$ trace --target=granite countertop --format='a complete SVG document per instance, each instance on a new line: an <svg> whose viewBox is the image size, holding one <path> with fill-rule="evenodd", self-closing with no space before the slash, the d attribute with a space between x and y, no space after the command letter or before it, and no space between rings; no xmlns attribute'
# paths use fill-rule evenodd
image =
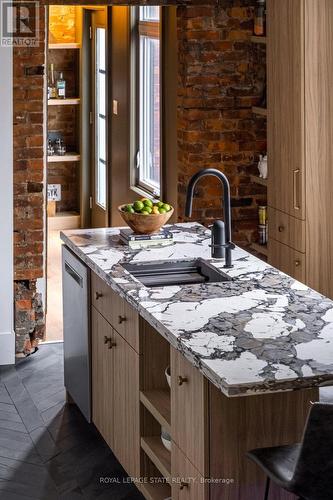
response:
<svg viewBox="0 0 333 500"><path fill-rule="evenodd" d="M209 260L214 266L223 268L223 261L211 260L210 231L195 222L168 226L174 234L174 245L134 251L120 243L117 228L65 231L60 235L64 243L97 274L125 299L178 350L227 396L238 396L315 386L333 379L333 302L255 257L237 247L233 252L233 269L222 269L234 280L218 283L147 288L135 279L121 266L121 262L169 261L199 257Z"/></svg>

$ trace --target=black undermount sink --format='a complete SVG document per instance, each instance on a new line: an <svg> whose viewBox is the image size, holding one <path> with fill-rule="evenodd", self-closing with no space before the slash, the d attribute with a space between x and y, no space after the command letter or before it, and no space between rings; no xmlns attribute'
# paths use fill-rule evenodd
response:
<svg viewBox="0 0 333 500"><path fill-rule="evenodd" d="M127 263L121 264L125 269L147 287L152 287L178 285L225 282L233 279L202 259L194 260L188 260L168 262Z"/></svg>

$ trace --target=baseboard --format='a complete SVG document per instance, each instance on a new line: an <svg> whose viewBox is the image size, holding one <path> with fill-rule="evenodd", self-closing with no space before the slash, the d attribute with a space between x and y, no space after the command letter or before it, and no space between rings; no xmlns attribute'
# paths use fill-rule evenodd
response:
<svg viewBox="0 0 333 500"><path fill-rule="evenodd" d="M0 365L10 365L15 364L15 332L0 332Z"/></svg>

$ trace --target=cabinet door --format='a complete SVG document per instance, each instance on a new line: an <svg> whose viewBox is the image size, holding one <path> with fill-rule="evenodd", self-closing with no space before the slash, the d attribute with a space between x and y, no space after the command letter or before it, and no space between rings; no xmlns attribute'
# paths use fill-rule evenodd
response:
<svg viewBox="0 0 333 500"><path fill-rule="evenodd" d="M178 447L173 443L171 452L172 456L171 460L172 464L172 500L207 500L209 497L209 488L203 477L196 469Z"/></svg>
<svg viewBox="0 0 333 500"><path fill-rule="evenodd" d="M267 0L267 63L268 119L267 123L268 141L268 197L269 205L299 219L305 219L304 194L305 181L304 106L304 0Z"/></svg>
<svg viewBox="0 0 333 500"><path fill-rule="evenodd" d="M208 386L207 381L196 368L187 361L182 354L173 348L171 348L171 417L172 439L188 458L198 471L205 476L208 472Z"/></svg>
<svg viewBox="0 0 333 500"><path fill-rule="evenodd" d="M275 240L270 239L268 243L268 262L273 266L292 277L304 283L306 279L306 269L305 254L299 252Z"/></svg>
<svg viewBox="0 0 333 500"><path fill-rule="evenodd" d="M95 425L109 446L113 449L113 403L114 399L113 388L113 349L109 349L110 345L109 339L113 339L113 331L110 325L96 309L92 306L92 419Z"/></svg>
<svg viewBox="0 0 333 500"><path fill-rule="evenodd" d="M140 472L139 464L140 460L139 412L139 356L132 348L118 333L114 331L115 346L113 347L114 361L113 381L114 385L114 397L113 401L114 417L114 443L113 450L117 458L130 476L139 478Z"/></svg>

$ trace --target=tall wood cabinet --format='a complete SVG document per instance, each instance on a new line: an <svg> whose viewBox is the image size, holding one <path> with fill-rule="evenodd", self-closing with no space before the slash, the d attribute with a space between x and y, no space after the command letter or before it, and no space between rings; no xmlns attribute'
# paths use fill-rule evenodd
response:
<svg viewBox="0 0 333 500"><path fill-rule="evenodd" d="M273 265L328 296L333 297L333 267L330 256L333 250L333 227L330 220L333 206L333 197L331 193L333 150L333 99L331 90L333 82L333 3L329 0L267 0L267 69L268 91L268 151L269 173L268 187L269 227L268 261Z"/></svg>

